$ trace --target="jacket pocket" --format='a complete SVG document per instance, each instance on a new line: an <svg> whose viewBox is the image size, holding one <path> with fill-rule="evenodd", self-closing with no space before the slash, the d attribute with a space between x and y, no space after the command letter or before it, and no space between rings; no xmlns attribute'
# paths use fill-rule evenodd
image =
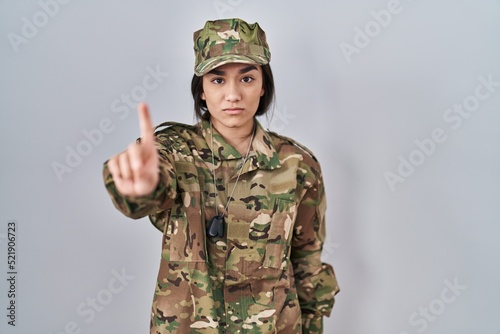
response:
<svg viewBox="0 0 500 334"><path fill-rule="evenodd" d="M191 262L205 262L206 258L204 235L201 222L199 218L199 214L189 220L188 215L183 215L170 219L165 231L162 258L168 261Z"/></svg>
<svg viewBox="0 0 500 334"><path fill-rule="evenodd" d="M289 252L289 241L291 237L291 232L294 224L296 213L296 203L291 200L283 198L277 198L275 202L269 228L269 232L265 249L264 257L262 266L265 268L274 268L283 270L287 269Z"/></svg>
<svg viewBox="0 0 500 334"><path fill-rule="evenodd" d="M177 188L177 196L171 209L164 232L164 238L162 258L168 261L193 262L205 262L206 258L205 237L204 227L202 221L203 214L200 203L200 191L197 168L193 163L187 162L176 162Z"/></svg>
<svg viewBox="0 0 500 334"><path fill-rule="evenodd" d="M203 263L173 262L162 260L160 265L153 303L151 323L152 333L201 333L212 334L219 333L217 318L217 310L214 297L211 291L211 282L208 272L207 266Z"/></svg>

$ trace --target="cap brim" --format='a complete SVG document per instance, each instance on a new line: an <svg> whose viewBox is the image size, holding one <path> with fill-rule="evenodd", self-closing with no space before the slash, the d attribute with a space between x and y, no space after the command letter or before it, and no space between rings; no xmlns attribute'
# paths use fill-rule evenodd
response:
<svg viewBox="0 0 500 334"><path fill-rule="evenodd" d="M207 60L199 64L195 69L195 75L199 76L203 76L203 75L220 66L230 63L244 63L253 64L264 65L268 64L268 60L263 58L257 57L252 57L241 55L230 54L228 55L223 55L214 57Z"/></svg>

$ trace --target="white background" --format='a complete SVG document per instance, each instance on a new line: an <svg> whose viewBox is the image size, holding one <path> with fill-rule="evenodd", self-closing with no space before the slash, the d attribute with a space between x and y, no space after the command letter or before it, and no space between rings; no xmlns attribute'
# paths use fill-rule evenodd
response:
<svg viewBox="0 0 500 334"><path fill-rule="evenodd" d="M276 80L277 102L270 128L299 141L313 150L323 166L328 198L328 220L324 259L334 265L341 288L332 316L325 320L325 333L356 334L472 333L499 334L500 171L500 0L455 1L403 0L396 6L394 1L245 1L241 0L201 1L74 1L44 10L43 2L0 0L0 188L0 236L2 279L0 283L0 333L146 333L160 255L161 235L146 219L133 221L121 215L113 206L102 183L102 162L124 148L140 134L135 109L121 102L122 94L139 93L148 68L166 73L146 96L155 124L168 120L193 123L190 83L193 71L192 33L209 19L238 16L250 22L259 22L267 34L272 54L271 63ZM17 327L7 326L7 222L17 220ZM108 131L87 147L84 132L99 128L100 122L108 123ZM465 103L473 110L464 117L446 110ZM490 89L478 88L483 100L474 97L481 77L496 83ZM67 152L80 148L86 155L68 165ZM386 174L398 175L398 167L404 175L390 187ZM441 143L428 144L434 130L441 131ZM114 278L118 271L129 277L121 286ZM426 142L428 154L422 153L415 141ZM357 48L354 54L341 51L347 44ZM63 173L53 170L56 164L67 166ZM401 167L401 158L418 166ZM393 11L390 18L381 14L389 6ZM371 37L360 37L366 27ZM459 285L453 291L447 285Z"/></svg>

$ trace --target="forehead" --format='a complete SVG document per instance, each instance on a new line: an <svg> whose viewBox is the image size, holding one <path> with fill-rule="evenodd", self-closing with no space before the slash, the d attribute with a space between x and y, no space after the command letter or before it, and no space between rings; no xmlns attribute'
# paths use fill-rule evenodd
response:
<svg viewBox="0 0 500 334"><path fill-rule="evenodd" d="M261 66L257 64L242 63L238 63L234 62L230 63L219 66L216 68L207 73L208 74L219 74L217 75L226 74L234 74L247 73L252 71L256 71L261 72Z"/></svg>

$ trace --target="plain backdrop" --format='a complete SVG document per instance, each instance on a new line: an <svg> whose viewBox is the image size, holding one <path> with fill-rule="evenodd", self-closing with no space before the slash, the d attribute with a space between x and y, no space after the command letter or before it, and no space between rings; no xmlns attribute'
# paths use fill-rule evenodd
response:
<svg viewBox="0 0 500 334"><path fill-rule="evenodd" d="M113 206L102 183L102 162L122 150L140 134L135 106L141 98L149 104L154 124L169 120L194 123L190 85L194 62L192 34L211 18L238 17L262 25L270 43L277 95L273 118L261 119L270 129L291 137L313 150L322 165L327 189L327 237L323 258L334 265L341 288L331 318L325 318L325 333L354 334L476 333L500 334L500 265L500 127L500 0L432 1L428 0L292 1L288 0L122 1L4 0L0 2L0 238L2 278L0 282L0 333L132 333L149 333L149 316L161 251L161 235L146 218L135 221L124 217ZM16 221L16 327L8 325L7 224Z"/></svg>

